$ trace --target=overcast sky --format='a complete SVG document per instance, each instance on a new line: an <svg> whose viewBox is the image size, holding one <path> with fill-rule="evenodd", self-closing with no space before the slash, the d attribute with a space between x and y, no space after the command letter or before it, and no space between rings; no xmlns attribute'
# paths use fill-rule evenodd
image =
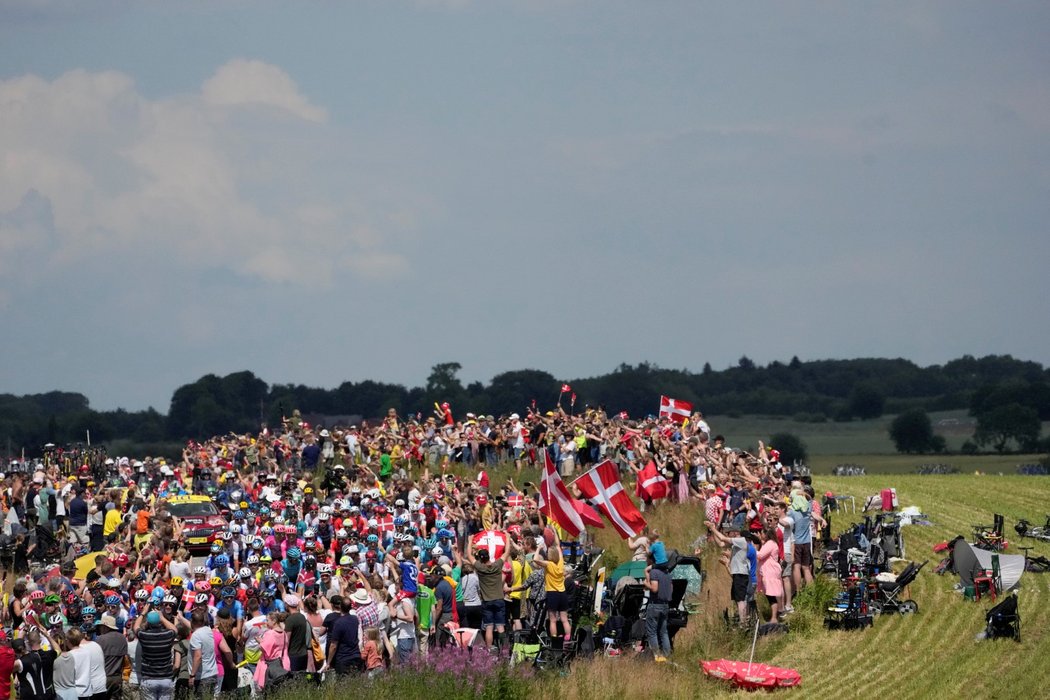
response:
<svg viewBox="0 0 1050 700"><path fill-rule="evenodd" d="M329 387L365 377L419 386L438 361L461 361L463 380L486 380L506 369L542 368L562 379L606 373L622 362L648 361L672 368L726 367L745 354L757 361L898 356L931 365L966 354L1005 353L1050 364L1050 273L1050 2L805 3L432 0L355 2L3 0L0 19L0 392L81 391L96 408L167 409L173 389L202 375L249 369L267 381Z"/></svg>

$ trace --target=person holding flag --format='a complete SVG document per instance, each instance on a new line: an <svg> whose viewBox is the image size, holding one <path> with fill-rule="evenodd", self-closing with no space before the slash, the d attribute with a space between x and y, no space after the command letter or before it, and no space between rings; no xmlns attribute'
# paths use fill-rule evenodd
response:
<svg viewBox="0 0 1050 700"><path fill-rule="evenodd" d="M553 544L548 545L545 556L538 552L534 555L531 566L535 569L543 569L545 578L544 584L546 595L546 602L550 639L558 639L558 621L562 623L563 637L563 646L567 646L571 641L572 628L569 616L570 599L566 591L564 559L562 555L560 538L553 528Z"/></svg>

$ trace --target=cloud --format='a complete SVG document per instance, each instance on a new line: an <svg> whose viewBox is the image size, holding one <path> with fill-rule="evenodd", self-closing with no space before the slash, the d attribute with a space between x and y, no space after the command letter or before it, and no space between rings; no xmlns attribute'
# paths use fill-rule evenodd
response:
<svg viewBox="0 0 1050 700"><path fill-rule="evenodd" d="M326 110L309 103L299 92L295 84L286 72L275 66L256 60L235 59L221 67L202 87L202 97L210 104L230 106L270 106L280 108L307 121L324 122L327 118Z"/></svg>
<svg viewBox="0 0 1050 700"><path fill-rule="evenodd" d="M222 66L204 82L199 93L151 99L140 94L130 76L117 72L70 71L49 82L31 75L0 82L0 272L18 269L32 259L34 267L60 271L87 260L113 255L145 265L161 258L194 270L224 270L248 278L306 286L330 285L341 270L363 276L400 274L409 263L392 249L401 209L389 212L341 196L314 161L331 158L334 147L345 139L327 123L327 111L304 98L285 70L259 61L236 59Z"/></svg>

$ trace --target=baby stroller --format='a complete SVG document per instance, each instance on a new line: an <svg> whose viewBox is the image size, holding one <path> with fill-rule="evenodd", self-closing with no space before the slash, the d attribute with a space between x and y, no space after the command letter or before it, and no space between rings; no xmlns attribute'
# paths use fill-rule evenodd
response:
<svg viewBox="0 0 1050 700"><path fill-rule="evenodd" d="M879 581L875 579L871 579L869 603L875 613L880 614L892 612L896 612L903 615L918 612L918 604L912 599L900 600L906 587L917 578L920 571L928 563L928 559L917 566L914 562L910 562L894 581Z"/></svg>
<svg viewBox="0 0 1050 700"><path fill-rule="evenodd" d="M1017 599L1016 592L1013 592L989 610L986 616L987 625L984 634L984 639L992 639L1009 637L1018 642L1021 642L1020 623L1020 617L1017 611Z"/></svg>
<svg viewBox="0 0 1050 700"><path fill-rule="evenodd" d="M36 548L32 555L32 559L43 562L54 562L61 559L63 553L61 544L47 525L36 525L35 533L36 543Z"/></svg>

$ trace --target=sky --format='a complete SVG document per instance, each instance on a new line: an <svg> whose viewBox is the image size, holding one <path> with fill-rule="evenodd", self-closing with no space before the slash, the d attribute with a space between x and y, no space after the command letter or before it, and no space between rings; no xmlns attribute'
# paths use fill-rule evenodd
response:
<svg viewBox="0 0 1050 700"><path fill-rule="evenodd" d="M268 382L330 387L364 378L421 386L435 363L459 361L463 381L487 381L502 371L534 367L564 379L604 374L624 362L692 369L728 367L745 354L760 364L792 358L905 357L926 366L962 356L1006 353L1050 365L1050 327L1043 308L1050 295L1050 3L893 2L889 3L503 0L323 1L0 0L0 393L82 392L97 409L167 409L173 389L207 374L251 370Z"/></svg>

